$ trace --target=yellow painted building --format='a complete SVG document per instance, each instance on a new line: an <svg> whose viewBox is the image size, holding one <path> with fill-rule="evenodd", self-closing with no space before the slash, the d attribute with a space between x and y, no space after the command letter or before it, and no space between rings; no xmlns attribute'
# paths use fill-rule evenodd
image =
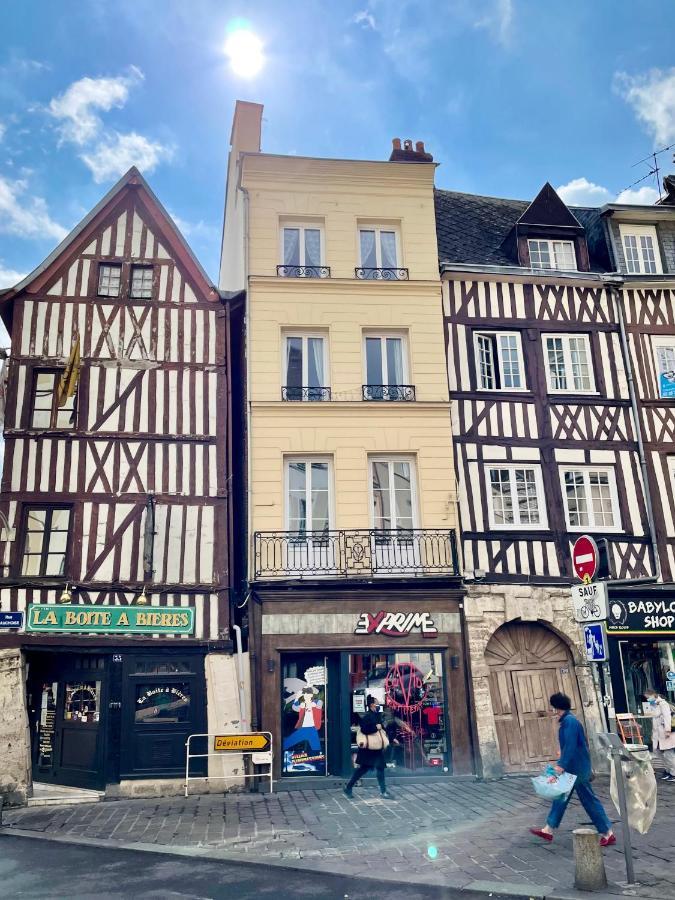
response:
<svg viewBox="0 0 675 900"><path fill-rule="evenodd" d="M239 102L236 107L231 140L220 286L225 291L246 291L247 518L250 645L254 651L252 724L274 734L276 776L348 775L355 755L354 726L371 691L383 708L395 708L412 683L418 684L418 701L409 715L408 743L390 765L407 774L420 771L469 772L471 767L461 614L462 592L455 551L456 500L433 191L435 165L423 147L395 141L391 161L322 159L261 153L262 106Z"/></svg>

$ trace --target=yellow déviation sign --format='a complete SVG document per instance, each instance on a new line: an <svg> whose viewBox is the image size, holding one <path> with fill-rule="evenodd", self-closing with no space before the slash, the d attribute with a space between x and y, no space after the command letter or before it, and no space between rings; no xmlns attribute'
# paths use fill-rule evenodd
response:
<svg viewBox="0 0 675 900"><path fill-rule="evenodd" d="M268 735L263 733L251 733L249 734L215 735L214 739L214 751L246 752L255 751L265 751L270 749L270 740Z"/></svg>

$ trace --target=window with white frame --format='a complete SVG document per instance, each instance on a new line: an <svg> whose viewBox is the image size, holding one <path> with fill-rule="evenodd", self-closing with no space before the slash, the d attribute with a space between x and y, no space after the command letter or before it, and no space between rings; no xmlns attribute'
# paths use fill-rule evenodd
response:
<svg viewBox="0 0 675 900"><path fill-rule="evenodd" d="M283 400L330 400L330 389L328 385L327 341L324 335L295 333L285 335L284 368Z"/></svg>
<svg viewBox="0 0 675 900"><path fill-rule="evenodd" d="M116 297L120 296L121 284L121 276L122 272L121 265L117 264L100 264L99 269L98 291L97 292L99 296Z"/></svg>
<svg viewBox="0 0 675 900"><path fill-rule="evenodd" d="M557 334L555 335L543 335L548 390L552 392L594 392L595 388L591 356L589 336L584 334Z"/></svg>
<svg viewBox="0 0 675 900"><path fill-rule="evenodd" d="M360 266L366 269L394 269L400 267L399 233L396 228L389 226L361 225L359 231Z"/></svg>
<svg viewBox="0 0 675 900"><path fill-rule="evenodd" d="M675 399L675 335L665 335L663 336L653 336L652 341L656 370L658 396L665 399Z"/></svg>
<svg viewBox="0 0 675 900"><path fill-rule="evenodd" d="M365 398L375 400L402 399L401 390L408 383L405 335L389 334L378 335L366 333L364 337L365 361Z"/></svg>
<svg viewBox="0 0 675 900"><path fill-rule="evenodd" d="M477 381L479 389L490 390L523 390L525 386L524 369L522 355L521 338L519 332L485 332L481 331L474 334L476 357Z"/></svg>
<svg viewBox="0 0 675 900"><path fill-rule="evenodd" d="M655 226L625 225L621 224L619 227L627 272L633 274L649 274L662 273L662 268Z"/></svg>
<svg viewBox="0 0 675 900"><path fill-rule="evenodd" d="M495 465L487 467L487 482L489 501L489 520L491 528L546 528L546 516L541 469L540 465Z"/></svg>
<svg viewBox="0 0 675 900"><path fill-rule="evenodd" d="M567 525L570 530L597 529L618 531L620 526L615 474L613 469L582 466L561 467L560 475Z"/></svg>
<svg viewBox="0 0 675 900"><path fill-rule="evenodd" d="M531 267L541 269L551 269L568 271L577 269L575 249L573 241L557 240L528 239L528 243Z"/></svg>
<svg viewBox="0 0 675 900"><path fill-rule="evenodd" d="M379 531L400 530L409 531L414 529L416 520L416 505L413 461L409 459L372 458L370 462L371 470L372 518L373 528Z"/></svg>
<svg viewBox="0 0 675 900"><path fill-rule="evenodd" d="M279 273L292 277L321 277L325 274L322 269L323 263L323 240L322 227L317 224L288 223L282 225L281 233L282 253L282 265Z"/></svg>
<svg viewBox="0 0 675 900"><path fill-rule="evenodd" d="M153 295L153 266L143 265L133 265L131 268L130 298L151 299Z"/></svg>
<svg viewBox="0 0 675 900"><path fill-rule="evenodd" d="M286 459L286 470L287 499L286 508L286 523L288 531L300 535L310 532L324 532L330 529L332 516L331 507L330 461L326 459Z"/></svg>

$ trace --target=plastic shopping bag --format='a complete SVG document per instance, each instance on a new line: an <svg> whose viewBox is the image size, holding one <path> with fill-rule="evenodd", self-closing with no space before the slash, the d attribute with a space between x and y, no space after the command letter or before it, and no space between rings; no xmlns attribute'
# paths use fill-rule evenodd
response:
<svg viewBox="0 0 675 900"><path fill-rule="evenodd" d="M547 772L537 777L531 779L536 794L541 797L548 800L553 800L565 798L570 793L574 786L576 779L576 775L565 772L560 775L552 775Z"/></svg>
<svg viewBox="0 0 675 900"><path fill-rule="evenodd" d="M637 751L630 750L631 761L626 760L621 763L625 779L628 822L630 826L641 834L647 833L655 816L657 801L657 786L649 749ZM614 763L611 763L611 797L616 809L620 811Z"/></svg>

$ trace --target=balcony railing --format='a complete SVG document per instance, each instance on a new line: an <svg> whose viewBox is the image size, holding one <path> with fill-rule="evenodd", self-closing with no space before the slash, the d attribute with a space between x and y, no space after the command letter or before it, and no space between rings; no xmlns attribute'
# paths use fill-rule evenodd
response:
<svg viewBox="0 0 675 900"><path fill-rule="evenodd" d="M293 265L277 265L277 276L281 277L298 278L331 278L331 270L329 266L315 266L311 265L307 266Z"/></svg>
<svg viewBox="0 0 675 900"><path fill-rule="evenodd" d="M329 401L331 398L331 387L287 386L282 386L282 400L287 401Z"/></svg>
<svg viewBox="0 0 675 900"><path fill-rule="evenodd" d="M380 575L422 576L443 574L458 575L458 564L454 532L446 530L382 530L373 529L352 531L276 532L256 532L254 537L255 549L255 579L309 577L368 577Z"/></svg>
<svg viewBox="0 0 675 900"><path fill-rule="evenodd" d="M409 280L409 270L406 268L381 268L357 267L355 270L355 278L362 280L383 280L387 281L400 280Z"/></svg>
<svg viewBox="0 0 675 900"><path fill-rule="evenodd" d="M364 400L371 401L414 401L416 397L414 385L386 385L368 384L362 386L362 395Z"/></svg>

